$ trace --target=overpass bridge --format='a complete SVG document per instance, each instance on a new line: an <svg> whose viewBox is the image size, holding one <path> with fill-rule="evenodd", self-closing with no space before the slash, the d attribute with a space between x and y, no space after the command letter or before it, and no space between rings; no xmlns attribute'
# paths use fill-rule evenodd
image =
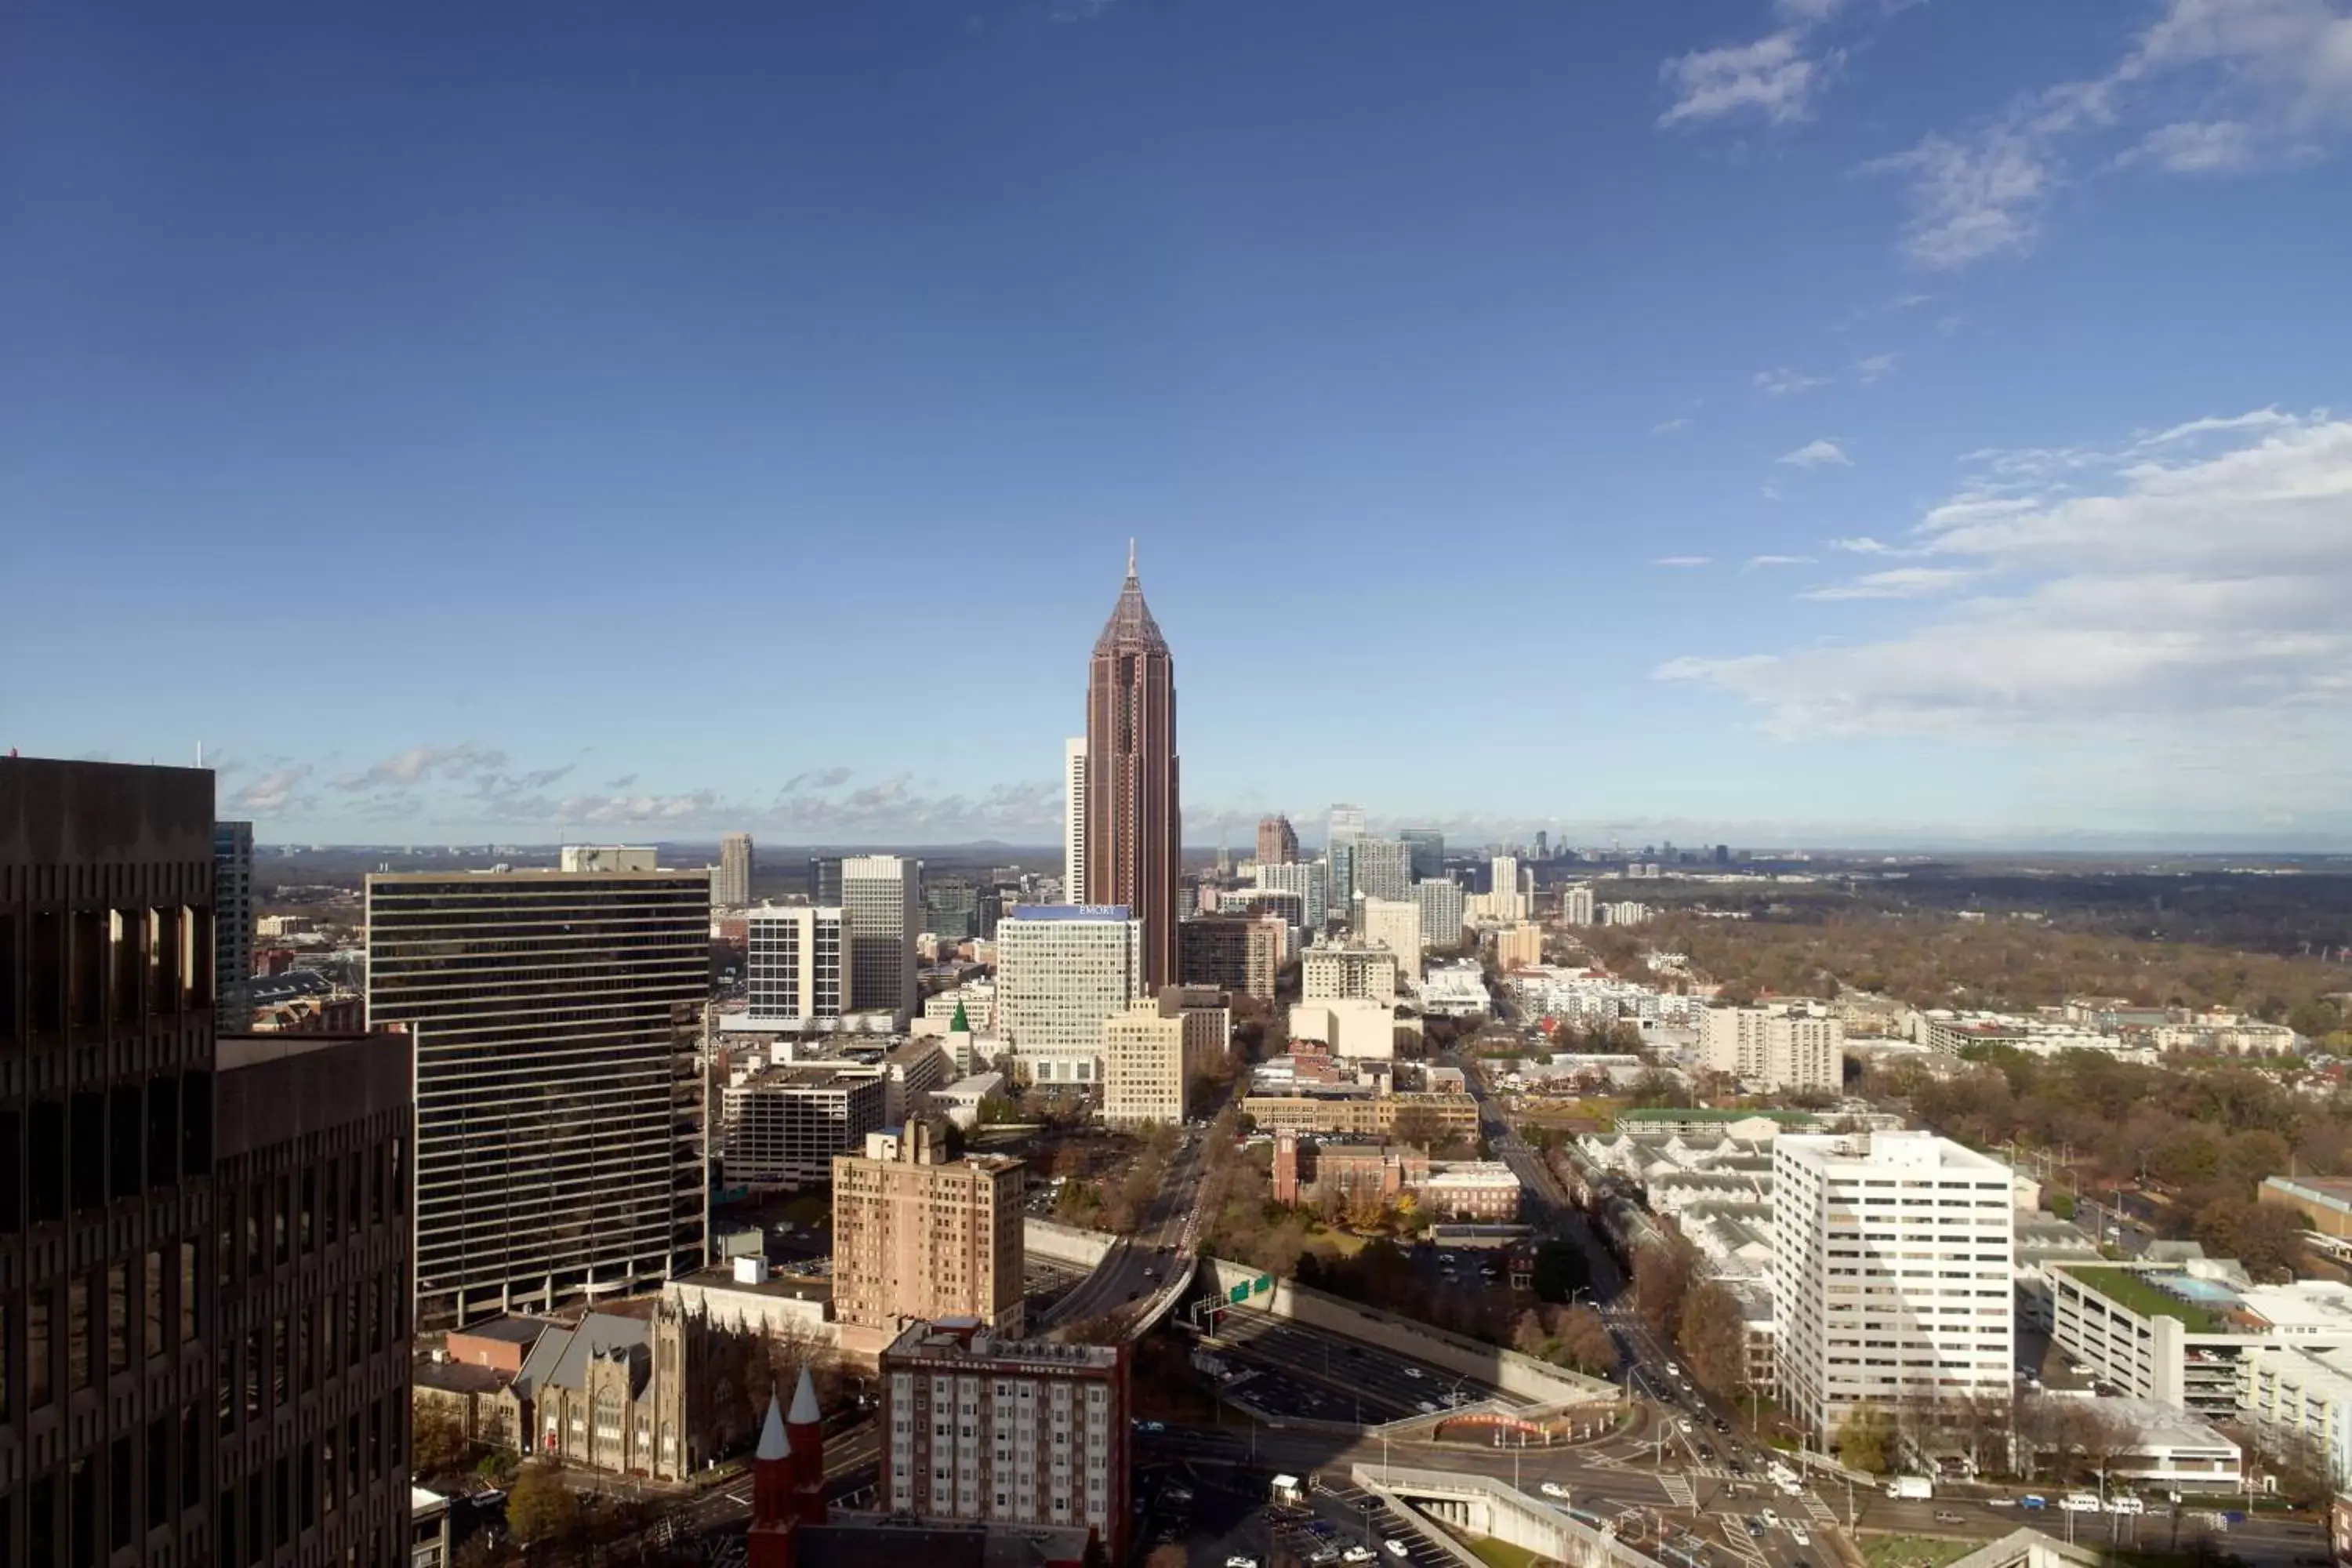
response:
<svg viewBox="0 0 2352 1568"><path fill-rule="evenodd" d="M1654 1559L1618 1539L1612 1525L1525 1493L1498 1479L1475 1473L1359 1464L1351 1468L1351 1481L1412 1522L1418 1533L1467 1568L1482 1562L1435 1521L1465 1534L1501 1540L1542 1558L1579 1568L1685 1568L1678 1552Z"/></svg>

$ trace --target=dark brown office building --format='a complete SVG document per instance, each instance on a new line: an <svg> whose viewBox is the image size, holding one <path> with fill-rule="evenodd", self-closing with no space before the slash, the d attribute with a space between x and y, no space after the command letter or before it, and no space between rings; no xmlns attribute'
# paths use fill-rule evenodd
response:
<svg viewBox="0 0 2352 1568"><path fill-rule="evenodd" d="M1125 906L1142 924L1142 970L1146 991L1153 993L1177 979L1181 826L1174 689L1171 651L1143 598L1131 549L1128 574L1116 607L1092 651L1087 705L1087 905Z"/></svg>
<svg viewBox="0 0 2352 1568"><path fill-rule="evenodd" d="M1270 916L1195 916L1179 923L1180 980L1184 985L1205 985L1268 1001L1273 1000L1280 963L1283 932L1280 919Z"/></svg>
<svg viewBox="0 0 2352 1568"><path fill-rule="evenodd" d="M291 1338L284 1364L289 1401L257 1424L242 1420L245 1376L280 1377L275 1344L261 1357L215 1353L254 1314L244 1303L267 1288L271 1327L299 1300L299 1207L268 1210L265 1268L224 1300L223 1271L244 1268L245 1205L219 1204L220 1111L241 1097L215 1072L213 774L200 771L0 757L0 1563L93 1568L135 1563L174 1568L328 1561L321 1535L300 1533L305 1417L294 1394L301 1340ZM332 1560L392 1568L406 1547L405 1383L383 1419L383 1527ZM237 1110L237 1160L250 1163L261 1118ZM336 1086L345 1115L362 1103L354 1081ZM258 1537L239 1527L250 1516L272 1527ZM279 1547L275 1529L282 1498L289 1522ZM296 1148L333 1144L305 1130ZM387 1352L405 1374L406 1351ZM266 1478L254 1499L245 1478Z"/></svg>
<svg viewBox="0 0 2352 1568"><path fill-rule="evenodd" d="M218 1478L215 1523L220 1568L253 1563L401 1564L409 1547L411 1047L401 1034L335 1037L292 1033L222 1038L218 1052L215 1174Z"/></svg>
<svg viewBox="0 0 2352 1568"><path fill-rule="evenodd" d="M204 771L0 758L0 1556L12 1563L85 1568L117 1561L198 1565L214 1560L210 1234L214 1184L213 774Z"/></svg>

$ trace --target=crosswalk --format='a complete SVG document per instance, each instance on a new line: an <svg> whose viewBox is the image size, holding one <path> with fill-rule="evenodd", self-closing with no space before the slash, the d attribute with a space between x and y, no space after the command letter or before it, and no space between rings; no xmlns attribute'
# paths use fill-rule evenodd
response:
<svg viewBox="0 0 2352 1568"><path fill-rule="evenodd" d="M1670 1506L1677 1510L1688 1510L1696 1508L1695 1490L1686 1476L1678 1472L1662 1472L1656 1477L1669 1500Z"/></svg>
<svg viewBox="0 0 2352 1568"><path fill-rule="evenodd" d="M1837 1516L1815 1493L1809 1489L1801 1494L1801 1500L1808 1512L1817 1524L1826 1526L1836 1525Z"/></svg>

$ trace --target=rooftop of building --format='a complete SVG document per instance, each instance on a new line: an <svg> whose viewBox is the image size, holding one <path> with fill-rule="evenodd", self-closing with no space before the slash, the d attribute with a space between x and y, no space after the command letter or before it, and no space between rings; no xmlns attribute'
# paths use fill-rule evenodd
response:
<svg viewBox="0 0 2352 1568"><path fill-rule="evenodd" d="M2172 1317L2191 1332L2222 1335L2302 1335L2352 1336L2352 1287L2328 1280L2305 1279L2281 1285L2245 1284L2242 1269L2229 1260L2201 1260L2199 1266L2138 1268L2069 1262L2055 1266L2087 1289L2142 1317Z"/></svg>
<svg viewBox="0 0 2352 1568"><path fill-rule="evenodd" d="M1646 1125L1683 1122L1733 1122L1757 1118L1767 1119L1786 1127L1818 1125L1823 1119L1822 1113L1801 1110L1718 1108L1642 1108L1622 1110L1616 1113L1616 1124L1620 1131L1639 1131Z"/></svg>
<svg viewBox="0 0 2352 1568"><path fill-rule="evenodd" d="M1004 1339L984 1331L975 1318L947 1318L908 1325L883 1353L893 1358L918 1356L931 1358L982 1360L1048 1367L1108 1370L1118 1365L1123 1351L1117 1346L1040 1340Z"/></svg>
<svg viewBox="0 0 2352 1568"><path fill-rule="evenodd" d="M823 1302L832 1300L833 1287L831 1279L795 1274L771 1273L765 1279L754 1282L738 1279L730 1268L708 1268L678 1277L670 1283L709 1290L745 1293L782 1300Z"/></svg>
<svg viewBox="0 0 2352 1568"><path fill-rule="evenodd" d="M1005 921L1054 922L1110 922L1129 921L1130 915L1129 906L1098 905L1027 904L1015 906L1011 914L999 922L1000 934Z"/></svg>
<svg viewBox="0 0 2352 1568"><path fill-rule="evenodd" d="M469 1363L434 1360L429 1353L421 1353L413 1358L412 1381L415 1387L452 1394L467 1394L492 1393L507 1384L509 1374L494 1368Z"/></svg>
<svg viewBox="0 0 2352 1568"><path fill-rule="evenodd" d="M2311 1176L2274 1176L2264 1179L2263 1185L2283 1194L2316 1201L2326 1206L2352 1211L2352 1178Z"/></svg>
<svg viewBox="0 0 2352 1568"><path fill-rule="evenodd" d="M453 1332L470 1337L502 1342L530 1345L550 1328L560 1326L545 1320L533 1317L510 1316L493 1319Z"/></svg>
<svg viewBox="0 0 2352 1568"><path fill-rule="evenodd" d="M2129 1430L2136 1445L2143 1448L2206 1448L2236 1452L2239 1447L2210 1424L2179 1407L2158 1401L2130 1396L2100 1396L2097 1410Z"/></svg>
<svg viewBox="0 0 2352 1568"><path fill-rule="evenodd" d="M1936 1134L1919 1131L1882 1131L1864 1133L1813 1133L1783 1135L1777 1142L1778 1151L1799 1162L1890 1173L1915 1171L1962 1173L1980 1176L1996 1173L2006 1179L2013 1175L2009 1167L1995 1159Z"/></svg>
<svg viewBox="0 0 2352 1568"><path fill-rule="evenodd" d="M815 1062L779 1064L764 1068L746 1079L740 1089L770 1089L785 1091L816 1091L880 1084L882 1075L878 1065L829 1060Z"/></svg>

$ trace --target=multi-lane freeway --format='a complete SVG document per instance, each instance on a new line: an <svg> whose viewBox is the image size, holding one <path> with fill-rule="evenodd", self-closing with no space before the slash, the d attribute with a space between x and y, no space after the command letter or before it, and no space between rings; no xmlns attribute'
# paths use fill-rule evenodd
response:
<svg viewBox="0 0 2352 1568"><path fill-rule="evenodd" d="M1205 1127L1191 1126L1171 1159L1166 1178L1141 1222L1116 1245L1087 1279L1052 1308L1039 1325L1045 1329L1065 1328L1123 1311L1151 1298L1163 1288L1172 1271L1181 1268L1196 1240L1198 1203L1208 1155Z"/></svg>

